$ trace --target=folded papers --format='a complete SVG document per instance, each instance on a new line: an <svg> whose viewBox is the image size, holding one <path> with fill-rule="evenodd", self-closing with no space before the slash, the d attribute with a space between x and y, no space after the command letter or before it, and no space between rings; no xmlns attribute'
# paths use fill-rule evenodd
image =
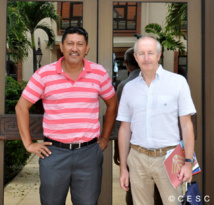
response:
<svg viewBox="0 0 214 205"><path fill-rule="evenodd" d="M168 151L166 155L166 158L164 162L165 167L170 180L175 189L176 188L177 188L182 181L179 180L178 176L180 172L182 166L184 165L185 161L185 155L183 147L183 143L181 140L181 143L174 149ZM195 160L192 170L194 175L200 172L201 172L195 153L194 152L194 156L193 156Z"/></svg>

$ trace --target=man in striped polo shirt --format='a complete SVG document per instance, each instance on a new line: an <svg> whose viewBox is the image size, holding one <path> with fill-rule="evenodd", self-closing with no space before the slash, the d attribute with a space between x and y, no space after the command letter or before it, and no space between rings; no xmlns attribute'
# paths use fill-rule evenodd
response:
<svg viewBox="0 0 214 205"><path fill-rule="evenodd" d="M101 186L103 156L102 151L106 148L116 115L117 111L117 102L114 89L109 76L106 71L102 66L89 61L84 58L87 54L89 50L88 39L88 34L82 27L69 27L65 31L60 44L60 49L64 56L54 63L45 66L36 71L31 78L21 96L16 106L16 111L19 130L24 146L28 152L37 154L40 158L40 178L41 182L40 191L40 197L42 205L60 205L65 204L67 193L70 186L72 201L74 205L95 205L99 197ZM40 99L42 99L44 109L43 128L45 139L43 143L33 143L31 137L29 129L29 108ZM99 96L103 99L107 106L105 122L101 136L100 134L99 109Z"/></svg>

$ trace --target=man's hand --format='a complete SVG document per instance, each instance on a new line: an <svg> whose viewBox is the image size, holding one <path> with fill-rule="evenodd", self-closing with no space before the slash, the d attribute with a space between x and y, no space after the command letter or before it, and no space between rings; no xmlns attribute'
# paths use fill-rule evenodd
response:
<svg viewBox="0 0 214 205"><path fill-rule="evenodd" d="M129 189L129 173L127 169L121 169L120 174L120 185L123 190L128 191Z"/></svg>
<svg viewBox="0 0 214 205"><path fill-rule="evenodd" d="M108 141L104 138L102 138L102 137L98 139L98 143L102 151L104 151L104 150L107 146L108 145Z"/></svg>
<svg viewBox="0 0 214 205"><path fill-rule="evenodd" d="M192 164L188 162L187 161L181 169L179 176L178 176L180 181L187 182L191 183L192 179Z"/></svg>
<svg viewBox="0 0 214 205"><path fill-rule="evenodd" d="M43 142L41 143L31 143L27 148L26 146L26 150L30 153L34 153L38 155L39 157L44 158L44 156L49 157L50 154L51 156L51 151L46 147L52 145L52 143L50 142Z"/></svg>

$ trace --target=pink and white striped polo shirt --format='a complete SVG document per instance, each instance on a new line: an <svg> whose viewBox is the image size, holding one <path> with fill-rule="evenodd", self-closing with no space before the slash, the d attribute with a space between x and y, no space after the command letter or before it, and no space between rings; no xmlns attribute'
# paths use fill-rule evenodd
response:
<svg viewBox="0 0 214 205"><path fill-rule="evenodd" d="M88 61L84 58L84 68L77 80L73 81L67 74L62 71L61 63L63 56L59 61L45 66L36 71L31 78L23 92L22 96L30 102L34 103L40 99L42 99L44 108L43 127L44 136L65 143L76 143L89 141L94 138L100 136L99 110L99 95L104 99L110 99L115 93L111 80L105 69L101 65Z"/></svg>

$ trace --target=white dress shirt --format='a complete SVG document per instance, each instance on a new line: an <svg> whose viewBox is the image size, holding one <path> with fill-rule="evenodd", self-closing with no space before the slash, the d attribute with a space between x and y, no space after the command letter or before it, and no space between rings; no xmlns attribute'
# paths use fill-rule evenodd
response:
<svg viewBox="0 0 214 205"><path fill-rule="evenodd" d="M156 78L152 82L148 88L148 86L140 73L138 77L126 84L123 91L119 106L117 121L131 122L131 130L132 134L131 139L131 144L138 145L148 149L160 148L177 145L180 141L180 136L178 124L178 116L183 116L196 113L195 107L192 100L189 87L186 80L183 76L164 70L160 64L156 74Z"/></svg>

